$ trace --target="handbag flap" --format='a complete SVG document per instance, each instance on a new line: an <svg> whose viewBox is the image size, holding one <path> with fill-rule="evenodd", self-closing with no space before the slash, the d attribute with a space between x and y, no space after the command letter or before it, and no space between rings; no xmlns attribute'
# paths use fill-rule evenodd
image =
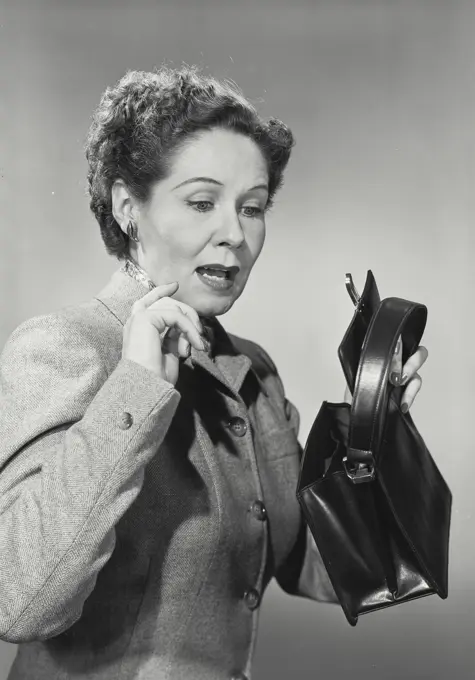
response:
<svg viewBox="0 0 475 680"><path fill-rule="evenodd" d="M353 394L360 356L362 347L370 322L380 303L380 296L374 276L371 270L368 270L365 284L362 295L358 296L351 282L347 287L352 298L355 304L355 311L353 317L338 349L338 354L342 368L346 381L351 393ZM351 275L347 275L347 279L351 279Z"/></svg>

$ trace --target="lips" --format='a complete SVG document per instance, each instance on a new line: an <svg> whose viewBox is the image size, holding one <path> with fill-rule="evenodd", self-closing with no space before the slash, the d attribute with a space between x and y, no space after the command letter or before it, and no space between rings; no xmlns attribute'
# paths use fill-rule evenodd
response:
<svg viewBox="0 0 475 680"><path fill-rule="evenodd" d="M222 279L233 280L239 271L239 266L227 266L217 263L213 263L198 267L196 270L199 274L204 275L210 277Z"/></svg>
<svg viewBox="0 0 475 680"><path fill-rule="evenodd" d="M229 295L234 288L236 276L239 271L239 266L227 266L217 263L211 263L199 267L195 270L198 277L202 284L204 284L209 292L212 290L217 295Z"/></svg>

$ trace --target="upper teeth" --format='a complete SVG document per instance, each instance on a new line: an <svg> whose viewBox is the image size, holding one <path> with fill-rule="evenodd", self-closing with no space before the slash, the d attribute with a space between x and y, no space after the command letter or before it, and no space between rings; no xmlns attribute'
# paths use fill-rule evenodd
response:
<svg viewBox="0 0 475 680"><path fill-rule="evenodd" d="M229 273L227 270L220 268L204 267L202 268L203 272L203 275L205 275L211 278L221 278L225 277L227 278Z"/></svg>

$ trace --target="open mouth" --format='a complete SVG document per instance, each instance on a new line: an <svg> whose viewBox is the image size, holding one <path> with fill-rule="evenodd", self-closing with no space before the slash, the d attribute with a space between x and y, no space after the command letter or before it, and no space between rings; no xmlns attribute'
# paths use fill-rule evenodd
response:
<svg viewBox="0 0 475 680"><path fill-rule="evenodd" d="M209 287L217 291L224 291L229 290L233 287L236 276L239 271L239 267L235 266L227 267L223 265L213 263L213 264L197 267L196 272L200 280Z"/></svg>
<svg viewBox="0 0 475 680"><path fill-rule="evenodd" d="M196 271L203 276L206 276L207 278L219 280L233 280L240 269L236 266L228 267L221 266L212 264L214 265L209 265L198 267Z"/></svg>

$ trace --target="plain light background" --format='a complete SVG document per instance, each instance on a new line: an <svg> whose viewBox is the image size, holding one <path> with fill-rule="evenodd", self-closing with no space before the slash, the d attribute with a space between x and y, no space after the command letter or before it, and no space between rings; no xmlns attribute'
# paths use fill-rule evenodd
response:
<svg viewBox="0 0 475 680"><path fill-rule="evenodd" d="M253 680L372 678L380 680L444 679L471 680L475 675L474 629L475 625L473 494L475 481L473 367L474 299L475 38L475 2L456 0L239 0L107 1L3 0L0 5L0 236L0 344L23 319L90 298L102 287L118 264L105 253L85 195L86 169L82 148L91 113L104 89L129 69L150 69L159 64L199 63L215 75L234 78L265 115L277 115L293 128L297 141L284 186L268 219L268 240L243 297L222 321L229 330L261 342L277 363L289 396L301 411L303 443L323 399L341 401L345 385L335 352L353 312L344 284L345 272L352 272L360 288L370 267L384 296L396 295L428 304L429 316L425 339L431 355L423 371L424 385L412 415L454 493L449 599L428 598L364 617L353 630L339 608L291 597L272 585L264 598ZM0 642L0 680L5 680L16 648Z"/></svg>

